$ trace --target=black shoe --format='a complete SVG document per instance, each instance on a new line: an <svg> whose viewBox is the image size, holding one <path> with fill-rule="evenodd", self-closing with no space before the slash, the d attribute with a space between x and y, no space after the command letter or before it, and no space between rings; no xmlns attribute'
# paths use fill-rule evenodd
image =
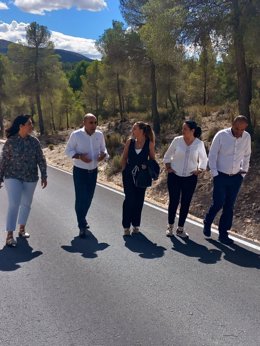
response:
<svg viewBox="0 0 260 346"><path fill-rule="evenodd" d="M81 229L80 227L79 234L80 239L81 238L85 238L86 236L86 230L87 228L86 227L82 227Z"/></svg>
<svg viewBox="0 0 260 346"><path fill-rule="evenodd" d="M234 244L234 241L227 236L225 237L220 237L218 238L219 242L220 242L226 245L230 245Z"/></svg>
<svg viewBox="0 0 260 346"><path fill-rule="evenodd" d="M211 237L211 227L210 226L206 226L204 222L204 224L203 233L205 237Z"/></svg>

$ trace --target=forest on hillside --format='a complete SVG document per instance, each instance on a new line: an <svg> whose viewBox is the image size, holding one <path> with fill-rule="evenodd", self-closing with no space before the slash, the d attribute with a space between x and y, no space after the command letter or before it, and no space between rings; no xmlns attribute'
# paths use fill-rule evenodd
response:
<svg viewBox="0 0 260 346"><path fill-rule="evenodd" d="M37 129L41 135L79 126L84 112L93 112L102 122L116 117L123 122L132 114L141 114L152 123L156 134L160 136L168 122L179 124L187 113L195 118L199 116L207 116L215 107L228 109L248 117L251 131L255 139L260 138L260 47L258 40L260 33L260 0L202 0L170 0L166 1L154 0L120 0L120 9L127 25L114 20L112 26L106 30L95 44L102 55L101 61L70 63L62 64L55 52L49 29L34 22L29 25L26 32L27 45L9 44L7 55L0 55L0 128L2 137L4 119L9 120L22 113L28 113L32 115Z"/></svg>

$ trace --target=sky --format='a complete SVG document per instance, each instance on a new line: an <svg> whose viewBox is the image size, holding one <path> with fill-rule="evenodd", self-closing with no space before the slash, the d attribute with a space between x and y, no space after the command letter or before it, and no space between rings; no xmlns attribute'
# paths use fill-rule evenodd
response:
<svg viewBox="0 0 260 346"><path fill-rule="evenodd" d="M119 0L38 0L0 0L0 39L4 39L15 43L19 42L26 43L26 26L32 22L37 22L38 24L46 26L51 33L51 40L57 49L64 49L79 53L93 59L100 59L100 54L95 47L95 41L103 34L105 30L112 27L112 20L124 22L119 9Z"/></svg>

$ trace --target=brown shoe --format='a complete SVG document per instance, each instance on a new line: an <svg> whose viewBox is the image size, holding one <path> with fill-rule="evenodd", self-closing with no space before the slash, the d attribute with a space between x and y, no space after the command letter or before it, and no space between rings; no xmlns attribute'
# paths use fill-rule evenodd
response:
<svg viewBox="0 0 260 346"><path fill-rule="evenodd" d="M6 240L6 246L11 247L16 247L17 243L15 239L14 239L12 235L10 236L9 234Z"/></svg>
<svg viewBox="0 0 260 346"><path fill-rule="evenodd" d="M29 233L25 231L25 229L21 230L18 232L19 237L26 238L30 238L30 234Z"/></svg>

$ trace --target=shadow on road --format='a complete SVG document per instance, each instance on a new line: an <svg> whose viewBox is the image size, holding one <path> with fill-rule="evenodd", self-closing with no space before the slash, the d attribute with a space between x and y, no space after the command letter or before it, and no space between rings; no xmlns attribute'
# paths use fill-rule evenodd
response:
<svg viewBox="0 0 260 346"><path fill-rule="evenodd" d="M0 271L13 271L18 269L21 267L18 263L26 262L30 261L39 256L42 255L42 251L37 251L33 252L33 248L29 245L28 241L25 239L18 238L17 241L17 246L16 248L12 248L5 246L0 250Z"/></svg>
<svg viewBox="0 0 260 346"><path fill-rule="evenodd" d="M74 237L74 238L71 242L71 246L63 245L61 248L71 253L81 253L83 258L95 258L98 256L96 252L105 250L110 245L106 243L98 243L98 241L96 237L89 231L86 238L84 239L83 239L78 236Z"/></svg>
<svg viewBox="0 0 260 346"><path fill-rule="evenodd" d="M152 242L140 232L140 233L132 235L133 236L123 236L123 237L125 241L125 245L130 251L138 253L140 257L148 259L160 258L160 257L164 256L164 251L167 249Z"/></svg>
<svg viewBox="0 0 260 346"><path fill-rule="evenodd" d="M230 245L232 246L227 246L215 240L211 239L207 239L208 242L212 244L223 252L224 255L223 258L228 261L232 263L243 267L254 268L260 269L260 255L250 251L236 244Z"/></svg>
<svg viewBox="0 0 260 346"><path fill-rule="evenodd" d="M170 237L170 238L173 244L173 250L183 254L190 257L197 257L199 262L205 263L208 264L214 264L221 260L221 257L222 251L221 251L217 249L209 249L205 246L197 243L190 239L184 240L186 239L180 239L174 236Z"/></svg>

